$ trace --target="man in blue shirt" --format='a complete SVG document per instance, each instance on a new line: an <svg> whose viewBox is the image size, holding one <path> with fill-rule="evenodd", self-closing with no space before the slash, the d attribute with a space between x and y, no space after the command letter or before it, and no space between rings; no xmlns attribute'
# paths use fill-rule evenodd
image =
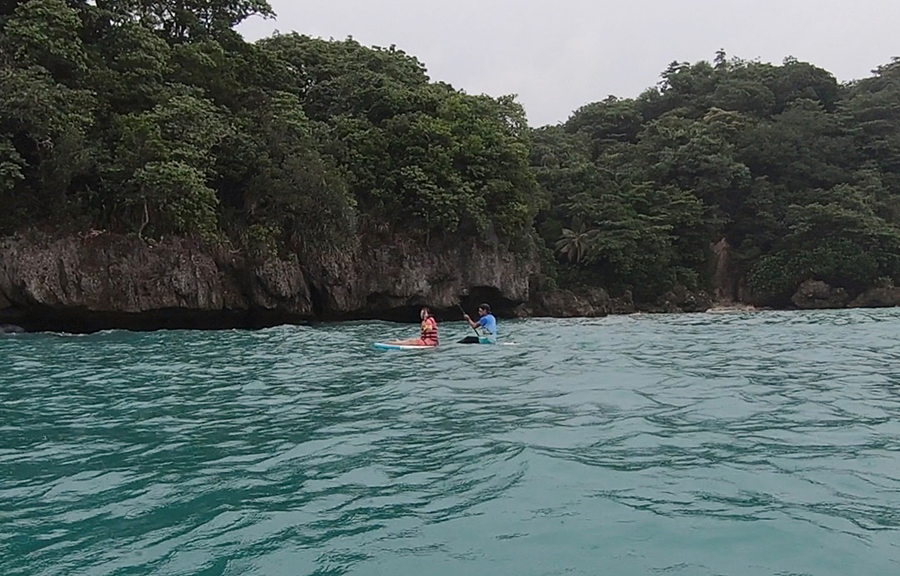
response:
<svg viewBox="0 0 900 576"><path fill-rule="evenodd" d="M468 314L464 314L464 317L471 327L475 329L481 328L483 332L479 337L479 343L485 344L490 343L496 343L497 335L498 331L496 318L491 312L490 304L484 303L479 306L478 311L480 317L478 321L473 321Z"/></svg>

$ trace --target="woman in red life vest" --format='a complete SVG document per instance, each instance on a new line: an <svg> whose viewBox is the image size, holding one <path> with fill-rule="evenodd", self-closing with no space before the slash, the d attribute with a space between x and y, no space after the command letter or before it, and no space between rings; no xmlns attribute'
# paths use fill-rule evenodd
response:
<svg viewBox="0 0 900 576"><path fill-rule="evenodd" d="M420 337L406 340L392 342L392 344L412 346L438 346L438 327L436 319L432 316L430 308L426 307L422 307L420 311L420 317L422 321L420 326L421 332Z"/></svg>

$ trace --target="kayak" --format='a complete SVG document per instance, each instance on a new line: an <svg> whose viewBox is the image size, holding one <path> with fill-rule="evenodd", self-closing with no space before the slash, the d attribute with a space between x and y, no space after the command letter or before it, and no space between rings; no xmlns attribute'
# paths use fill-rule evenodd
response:
<svg viewBox="0 0 900 576"><path fill-rule="evenodd" d="M403 344L394 344L390 343L376 342L374 344L374 348L382 350L411 350L434 349L438 346L407 345Z"/></svg>
<svg viewBox="0 0 900 576"><path fill-rule="evenodd" d="M492 340L486 337L482 337L468 336L457 342L457 343L462 344L484 344L491 345L496 344L496 340Z"/></svg>

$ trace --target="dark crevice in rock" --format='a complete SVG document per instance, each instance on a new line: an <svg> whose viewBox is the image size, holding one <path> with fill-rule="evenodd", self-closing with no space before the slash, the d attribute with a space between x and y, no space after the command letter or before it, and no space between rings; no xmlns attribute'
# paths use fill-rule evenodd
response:
<svg viewBox="0 0 900 576"><path fill-rule="evenodd" d="M507 297L497 288L484 286L478 286L470 289L460 300L462 305L466 312L476 319L478 306L483 303L487 303L491 306L493 314L499 317L509 317L517 315L517 308L523 303L511 299Z"/></svg>
<svg viewBox="0 0 900 576"><path fill-rule="evenodd" d="M23 327L16 325L6 324L0 323L0 335L24 333L26 331Z"/></svg>
<svg viewBox="0 0 900 576"><path fill-rule="evenodd" d="M327 297L325 293L316 286L315 282L307 281L307 286L309 294L309 298L313 314L317 319L323 319L327 317Z"/></svg>
<svg viewBox="0 0 900 576"><path fill-rule="evenodd" d="M381 292L375 292L366 296L365 312L349 315L345 314L341 317L334 318L340 320L378 320L394 322L411 323L420 321L420 311L423 306L429 306L436 312L431 304L418 297L410 297L406 298Z"/></svg>
<svg viewBox="0 0 900 576"><path fill-rule="evenodd" d="M714 287L714 297L715 301L722 305L726 305L734 303L738 298L738 284L739 280L734 269L732 249L727 239L723 237L719 242L712 246L712 251L714 255L713 283Z"/></svg>

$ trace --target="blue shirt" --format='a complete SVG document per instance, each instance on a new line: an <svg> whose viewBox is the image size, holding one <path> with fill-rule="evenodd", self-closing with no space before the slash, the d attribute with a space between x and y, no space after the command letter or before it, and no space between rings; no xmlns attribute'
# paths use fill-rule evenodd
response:
<svg viewBox="0 0 900 576"><path fill-rule="evenodd" d="M497 331L498 331L496 318L492 314L488 314L483 316L478 320L478 324L485 330L493 336L497 337Z"/></svg>

